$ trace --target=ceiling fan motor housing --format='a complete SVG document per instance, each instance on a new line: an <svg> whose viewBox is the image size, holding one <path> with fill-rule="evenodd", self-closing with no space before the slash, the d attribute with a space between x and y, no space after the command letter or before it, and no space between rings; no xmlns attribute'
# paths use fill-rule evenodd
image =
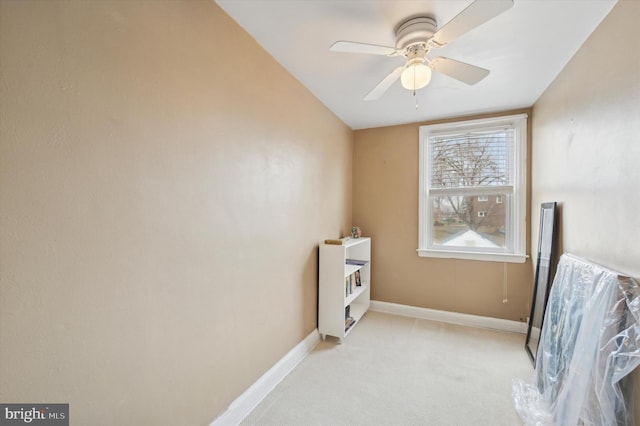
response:
<svg viewBox="0 0 640 426"><path fill-rule="evenodd" d="M437 23L432 17L414 17L399 25L396 31L396 49L405 49L413 44L420 43L426 43L433 35L437 29Z"/></svg>

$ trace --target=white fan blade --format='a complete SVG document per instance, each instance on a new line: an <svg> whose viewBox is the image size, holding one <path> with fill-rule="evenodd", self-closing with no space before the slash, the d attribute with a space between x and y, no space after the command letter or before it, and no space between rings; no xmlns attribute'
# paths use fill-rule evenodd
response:
<svg viewBox="0 0 640 426"><path fill-rule="evenodd" d="M393 56L399 53L396 48L362 43L343 41L339 41L330 46L330 51L336 52L353 53Z"/></svg>
<svg viewBox="0 0 640 426"><path fill-rule="evenodd" d="M406 66L400 66L395 69L380 82L364 99L366 101L375 100L379 98L400 76L405 67Z"/></svg>
<svg viewBox="0 0 640 426"><path fill-rule="evenodd" d="M513 0L476 0L441 28L434 34L433 39L438 45L445 45L452 42L462 35L481 25L509 9L513 6Z"/></svg>
<svg viewBox="0 0 640 426"><path fill-rule="evenodd" d="M487 76L490 72L489 70L465 63L455 60L443 57L439 57L429 61L429 66L434 70L460 81L469 85L473 85L479 82Z"/></svg>

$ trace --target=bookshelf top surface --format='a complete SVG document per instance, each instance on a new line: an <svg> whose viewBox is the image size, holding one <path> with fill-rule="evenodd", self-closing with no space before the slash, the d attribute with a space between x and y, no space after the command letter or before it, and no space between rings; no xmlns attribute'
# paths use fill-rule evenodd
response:
<svg viewBox="0 0 640 426"><path fill-rule="evenodd" d="M362 237L358 238L350 238L350 239L343 242L343 244L327 244L323 242L323 244L327 246L344 247L348 247L364 243L370 241L370 237Z"/></svg>
<svg viewBox="0 0 640 426"><path fill-rule="evenodd" d="M370 238L368 237L361 237L359 238L352 238L345 243L344 246L348 247L351 246L358 244L363 243L370 240Z"/></svg>

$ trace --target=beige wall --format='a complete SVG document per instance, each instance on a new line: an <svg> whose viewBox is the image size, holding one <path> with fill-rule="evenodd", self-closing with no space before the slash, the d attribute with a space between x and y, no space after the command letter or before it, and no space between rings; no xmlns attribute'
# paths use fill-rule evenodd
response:
<svg viewBox="0 0 640 426"><path fill-rule="evenodd" d="M561 207L561 240L563 250L587 258L636 277L640 277L640 165L640 52L631 40L637 40L637 23L640 16L640 1L624 0L618 3L533 107L532 200L534 207L545 201L557 201ZM533 244L537 244L539 212L533 211Z"/></svg>
<svg viewBox="0 0 640 426"><path fill-rule="evenodd" d="M640 281L640 109L640 51L637 47L640 2L633 0L621 0L589 38L535 105L533 111L532 201L533 207L547 201L558 201L561 213L560 239L562 251L569 252L633 276ZM640 370L634 372L636 387L636 422L640 425ZM537 244L539 213L533 210L533 246Z"/></svg>
<svg viewBox="0 0 640 426"><path fill-rule="evenodd" d="M1 1L0 8L0 402L70 402L72 425L208 424L261 375L316 327L317 279L317 241L349 231L351 213L352 132L312 96L211 1Z"/></svg>
<svg viewBox="0 0 640 426"><path fill-rule="evenodd" d="M416 250L418 246L418 152L419 148L418 139L419 125L437 123L428 122L355 131L354 143L353 186L353 222L362 228L363 234L373 238L372 251L372 299L381 301L441 310L521 321L529 315L532 275L530 260L522 264L418 257ZM521 113L529 110L507 111L503 114ZM509 302L503 304L505 294Z"/></svg>

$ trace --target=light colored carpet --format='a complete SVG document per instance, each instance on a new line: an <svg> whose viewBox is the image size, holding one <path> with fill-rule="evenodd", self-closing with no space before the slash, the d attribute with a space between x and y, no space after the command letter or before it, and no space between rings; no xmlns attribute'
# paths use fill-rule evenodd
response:
<svg viewBox="0 0 640 426"><path fill-rule="evenodd" d="M533 369L523 347L525 336L518 334L505 333L392 315L369 311L341 346L329 337L318 345L243 421L241 425L287 426L337 425L382 425L511 426L523 424L515 411L511 397L511 379L516 378L532 379Z"/></svg>

